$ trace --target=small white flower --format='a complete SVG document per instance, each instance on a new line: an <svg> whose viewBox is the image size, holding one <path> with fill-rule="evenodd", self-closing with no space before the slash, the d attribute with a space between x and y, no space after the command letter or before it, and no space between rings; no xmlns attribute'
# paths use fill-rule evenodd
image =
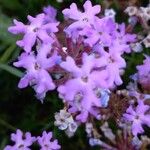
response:
<svg viewBox="0 0 150 150"><path fill-rule="evenodd" d="M113 141L115 140L115 136L112 131L109 127L107 122L106 122L100 127L104 134L106 138L107 138L112 141Z"/></svg>
<svg viewBox="0 0 150 150"><path fill-rule="evenodd" d="M133 51L138 53L143 51L143 48L141 43L135 43L131 44L131 47Z"/></svg>
<svg viewBox="0 0 150 150"><path fill-rule="evenodd" d="M129 6L131 7L127 7L125 11L129 16L132 16L137 15L138 9L134 6Z"/></svg>
<svg viewBox="0 0 150 150"><path fill-rule="evenodd" d="M144 44L146 48L149 48L150 46L150 33L143 41Z"/></svg>
<svg viewBox="0 0 150 150"><path fill-rule="evenodd" d="M109 17L114 19L116 14L117 13L113 10L115 9L105 9L105 13L104 13L106 17Z"/></svg>
<svg viewBox="0 0 150 150"><path fill-rule="evenodd" d="M68 127L69 131L74 133L77 129L78 126L76 122L73 122L69 123Z"/></svg>
<svg viewBox="0 0 150 150"><path fill-rule="evenodd" d="M74 133L76 130L78 126L76 122L74 120L71 114L65 110L63 109L62 111L61 109L59 113L55 113L55 120L57 120L53 123L61 130L66 130L66 129L70 132Z"/></svg>
<svg viewBox="0 0 150 150"><path fill-rule="evenodd" d="M85 129L86 133L90 136L92 132L93 128L93 124L91 123L86 123L86 128Z"/></svg>
<svg viewBox="0 0 150 150"><path fill-rule="evenodd" d="M96 146L97 144L97 146L100 145L98 146L102 145L102 141L100 139L94 138L90 138L89 140L89 144L92 146Z"/></svg>
<svg viewBox="0 0 150 150"><path fill-rule="evenodd" d="M142 18L143 16L145 20L149 20L150 18L150 7L140 7L140 15Z"/></svg>
<svg viewBox="0 0 150 150"><path fill-rule="evenodd" d="M55 113L55 120L57 120L53 123L57 126L59 126L57 127L61 130L63 130L67 129L68 125L68 118L72 117L70 113L69 113L65 110L60 110L60 112L59 113Z"/></svg>
<svg viewBox="0 0 150 150"><path fill-rule="evenodd" d="M67 54L67 47L62 47L62 51Z"/></svg>

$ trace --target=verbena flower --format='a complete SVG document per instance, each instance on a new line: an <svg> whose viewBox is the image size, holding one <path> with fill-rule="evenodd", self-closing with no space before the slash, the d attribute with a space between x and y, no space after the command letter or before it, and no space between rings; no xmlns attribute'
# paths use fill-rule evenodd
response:
<svg viewBox="0 0 150 150"><path fill-rule="evenodd" d="M41 148L40 150L58 150L62 147L58 144L58 141L56 140L52 140L53 136L52 138L52 132L48 132L48 134L45 130L40 138L40 136L37 137L37 140Z"/></svg>
<svg viewBox="0 0 150 150"><path fill-rule="evenodd" d="M131 104L129 107L126 111L126 112L123 116L126 121L131 122L131 126L133 135L136 136L138 135L136 134L143 133L144 131L144 130L142 126L143 125L148 125L146 126L150 127L150 114L148 114L148 110L150 110L150 106L149 105L145 105L143 100L140 100L139 98L138 103L138 105L134 108Z"/></svg>
<svg viewBox="0 0 150 150"><path fill-rule="evenodd" d="M18 129L16 132L16 134L14 133L11 134L11 140L16 143L12 146L9 145L4 148L4 150L31 150L30 147L32 144L32 143L36 141L36 138L31 136L32 135L28 132L27 131L24 135L22 131Z"/></svg>
<svg viewBox="0 0 150 150"><path fill-rule="evenodd" d="M53 55L51 57L47 57L51 51L51 46L47 45L43 45L39 50L37 56L33 53L28 54L23 52L19 58L19 61L14 63L15 66L18 67L24 67L22 68L26 69L26 73L22 78L19 83L18 87L20 88L24 88L28 86L29 85L33 86L33 87L35 90L38 98L42 100L44 98L47 91L55 89L55 85L49 73L48 74L48 69L49 69L55 65L56 63L60 58L57 54L56 52L51 54Z"/></svg>
<svg viewBox="0 0 150 150"><path fill-rule="evenodd" d="M51 23L56 22L57 22L56 18L57 12L57 10L53 7L49 5L49 6L43 8L43 12L45 13L45 21L48 22L53 22Z"/></svg>
<svg viewBox="0 0 150 150"><path fill-rule="evenodd" d="M115 137L116 138L114 134L115 133L113 133L111 128L109 128L108 122L105 122L100 128L104 134L106 138L107 138L111 141L115 141Z"/></svg>
<svg viewBox="0 0 150 150"><path fill-rule="evenodd" d="M137 75L137 79L138 81L142 86L145 90L149 90L150 88L150 57L146 55L145 56L145 60L143 61L143 65L141 65L137 66L137 71L138 69Z"/></svg>
<svg viewBox="0 0 150 150"><path fill-rule="evenodd" d="M72 103L74 103L74 106L71 104L72 107L76 106L76 108L72 108L72 110L75 109L79 109L77 110L82 111L84 117L82 118L83 120L88 117L88 112L92 111L92 106L96 106L98 107L102 106L100 98L97 94L96 96L95 90L98 88L106 87L105 77L107 76L107 73L102 71L94 71L93 69L95 65L94 56L88 56L85 52L82 59L83 65L80 67L77 66L72 58L68 56L66 59L66 61L61 63L60 66L66 70L71 73L72 79L68 80L65 84L58 87L58 91L60 95L60 97L69 102Z"/></svg>
<svg viewBox="0 0 150 150"><path fill-rule="evenodd" d="M78 126L76 122L74 120L71 114L65 110L60 110L60 112L59 113L55 113L55 120L54 124L61 130L66 130L66 129L73 133L75 132Z"/></svg>
<svg viewBox="0 0 150 150"><path fill-rule="evenodd" d="M115 17L116 13L114 9L105 9L105 16L110 18L115 19Z"/></svg>
<svg viewBox="0 0 150 150"><path fill-rule="evenodd" d="M50 42L49 43L49 44L54 42L53 33L57 32L58 30L57 26L58 26L59 23L57 22L48 22L45 20L46 15L43 13L38 15L35 18L31 16L28 15L29 24L26 25L21 22L14 20L14 26L12 26L8 28L9 32L10 32L14 34L22 34L24 35L22 40L17 41L17 45L23 48L26 52L30 52L35 43L36 43L37 39L39 39L44 43Z"/></svg>
<svg viewBox="0 0 150 150"><path fill-rule="evenodd" d="M87 0L83 6L85 11L83 12L79 11L76 4L74 3L73 2L70 6L70 9L64 9L63 12L64 16L67 18L74 20L75 22L73 23L65 30L68 35L71 35L74 31L78 31L84 29L86 27L92 27L90 26L94 25L96 19L97 19L96 15L100 12L101 9L99 5L93 6L92 7L91 1Z"/></svg>
<svg viewBox="0 0 150 150"><path fill-rule="evenodd" d="M137 7L133 6L129 6L131 7L127 7L125 11L129 16L132 16L137 15L138 11Z"/></svg>

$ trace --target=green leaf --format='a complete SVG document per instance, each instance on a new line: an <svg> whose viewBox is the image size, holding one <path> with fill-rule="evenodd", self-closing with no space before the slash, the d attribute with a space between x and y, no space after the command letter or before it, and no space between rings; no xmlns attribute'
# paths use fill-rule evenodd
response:
<svg viewBox="0 0 150 150"><path fill-rule="evenodd" d="M8 0L2 0L1 2L0 0L0 4L1 6L11 10L16 10L14 9L18 8L16 9L21 8L21 4L20 4L19 0L10 0L12 1Z"/></svg>
<svg viewBox="0 0 150 150"><path fill-rule="evenodd" d="M8 27L10 26L12 19L2 13L0 9L0 41L4 44L5 43L6 44L10 44L15 43L16 38L9 33L8 31Z"/></svg>
<svg viewBox="0 0 150 150"><path fill-rule="evenodd" d="M0 63L0 69L4 70L20 78L21 77L23 76L23 73L17 69L6 64L4 64Z"/></svg>
<svg viewBox="0 0 150 150"><path fill-rule="evenodd" d="M6 48L6 50L0 59L1 64L2 63L6 63L14 51L15 47L16 49L16 44L11 45L7 50Z"/></svg>

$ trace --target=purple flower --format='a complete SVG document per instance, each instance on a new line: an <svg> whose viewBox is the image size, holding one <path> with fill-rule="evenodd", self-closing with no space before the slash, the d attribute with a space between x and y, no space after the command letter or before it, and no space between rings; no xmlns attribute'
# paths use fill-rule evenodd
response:
<svg viewBox="0 0 150 150"><path fill-rule="evenodd" d="M92 111L92 106L101 107L101 101L99 95L96 94L97 89L99 88L103 88L107 87L107 83L105 81L107 76L107 72L105 70L103 71L95 71L93 70L96 65L95 61L95 57L92 55L89 56L85 53L84 52L82 59L83 65L80 67L77 66L72 58L68 56L66 59L66 61L61 63L60 66L64 69L71 73L71 75L72 79L68 80L65 84L58 87L59 96L71 104L71 106L75 106L73 109L80 111L82 111L84 120L83 118L84 122L86 117L87 119L88 113L88 112Z"/></svg>
<svg viewBox="0 0 150 150"><path fill-rule="evenodd" d="M52 141L53 136L52 138L52 132L47 133L45 130L40 138L40 136L36 138L38 139L37 140L39 144L41 147L41 149L39 150L59 150L61 148L60 145L59 145L57 140L54 140Z"/></svg>
<svg viewBox="0 0 150 150"><path fill-rule="evenodd" d="M103 67L105 71L107 78L106 76L107 88L112 88L116 86L117 85L121 85L122 83L121 76L121 72L123 72L123 70L126 66L126 64L125 60L121 57L121 53L119 51L119 47L112 46L109 48L108 46L108 52L107 52L103 49L98 49L99 54L100 52L101 57L94 62L96 62L96 66L99 67Z"/></svg>
<svg viewBox="0 0 150 150"><path fill-rule="evenodd" d="M86 24L90 25L94 23L95 19L95 17L100 11L100 7L99 5L93 6L92 7L91 1L87 0L83 6L85 11L86 12L83 12L79 11L76 4L74 3L73 2L70 6L70 9L67 9L63 10L63 14L64 14L66 18L72 19L76 21L75 24L78 25L76 26L81 25L80 28L83 24L83 26L86 26Z"/></svg>
<svg viewBox="0 0 150 150"><path fill-rule="evenodd" d="M73 23L65 30L68 35L72 35L72 33L76 30L80 30L85 28L86 27L92 27L90 26L94 25L96 19L97 19L99 18L95 16L100 12L100 7L99 5L93 6L92 7L91 1L87 0L83 6L85 11L83 12L79 11L76 4L74 3L73 2L70 6L70 9L65 9L64 8L63 13L65 17L76 21Z"/></svg>
<svg viewBox="0 0 150 150"><path fill-rule="evenodd" d="M16 132L16 134L12 133L14 134L11 134L11 140L16 143L12 146L9 145L4 148L4 150L30 150L30 148L29 148L32 144L32 143L36 141L36 138L31 136L32 135L28 132L27 131L24 135L21 130L18 129Z"/></svg>
<svg viewBox="0 0 150 150"><path fill-rule="evenodd" d="M117 37L117 41L118 41L120 45L126 45L126 48L123 49L123 52L130 53L131 51L131 47L130 49L129 43L135 42L136 40L136 35L134 34L126 33L126 27L124 23L123 23L119 25L118 26L117 31L115 35Z"/></svg>
<svg viewBox="0 0 150 150"><path fill-rule="evenodd" d="M17 41L17 45L18 45L23 48L26 52L30 52L32 48L37 40L38 39L39 39L44 43L48 43L46 42L53 43L54 41L54 37L53 39L54 34L52 34L58 31L57 25L58 26L59 23L56 22L52 23L46 23L45 18L45 14L40 14L35 17L35 18L31 16L28 16L29 23L28 25L24 25L24 24L16 20L14 20L14 23L15 25L8 28L9 32L13 33L14 34L20 34L20 33L24 35L22 40Z"/></svg>
<svg viewBox="0 0 150 150"><path fill-rule="evenodd" d="M113 37L113 32L117 31L116 30L116 24L112 19L108 18L103 18L101 19L97 19L93 25L92 29L91 27L88 27L84 28L81 32L80 30L80 35L84 36L85 37L84 42L92 47L93 46L97 43L99 43L104 46L110 46L113 42L115 39L114 35Z"/></svg>
<svg viewBox="0 0 150 150"><path fill-rule="evenodd" d="M44 98L47 91L55 89L55 85L49 73L48 74L48 69L49 69L55 65L60 58L55 51L51 57L49 55L51 51L51 47L48 45L43 45L39 50L37 56L33 53L28 54L23 52L19 58L19 61L14 63L15 66L18 67L22 67L26 69L26 73L22 78L19 83L19 88L24 88L28 86L29 85L33 86L37 94L37 97L42 100Z"/></svg>
<svg viewBox="0 0 150 150"><path fill-rule="evenodd" d="M149 90L150 88L150 57L146 55L145 54L146 59L144 60L144 64L142 65L137 66L138 73L137 74L138 78L138 82L142 85L145 90Z"/></svg>
<svg viewBox="0 0 150 150"><path fill-rule="evenodd" d="M147 114L148 110L150 110L150 106L149 105L145 105L143 100L138 100L138 105L134 108L131 104L129 107L126 111L126 112L123 116L125 120L131 122L132 124L131 129L132 127L132 132L134 136L137 136L138 133L143 133L144 131L142 127L142 125L146 125L150 127L150 114Z"/></svg>
<svg viewBox="0 0 150 150"><path fill-rule="evenodd" d="M53 7L49 5L49 6L43 8L43 12L45 13L45 21L48 22L57 22L56 18L57 12L57 10Z"/></svg>

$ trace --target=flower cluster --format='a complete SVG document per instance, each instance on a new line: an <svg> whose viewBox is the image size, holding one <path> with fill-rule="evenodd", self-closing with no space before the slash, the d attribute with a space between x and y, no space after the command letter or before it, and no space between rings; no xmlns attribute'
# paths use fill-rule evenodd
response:
<svg viewBox="0 0 150 150"><path fill-rule="evenodd" d="M135 6L130 6L124 11L130 16L129 21L132 25L135 25L138 21L141 25L142 23L142 27L145 29L140 33L139 34L139 43L143 43L147 49L148 48L150 47L150 34L149 29L150 29L149 25L150 17L150 5L146 6L148 7L141 7L139 8Z"/></svg>
<svg viewBox="0 0 150 150"><path fill-rule="evenodd" d="M57 27L59 23L56 20L56 10L52 7L48 6L50 7L44 8L44 13L37 15L35 18L31 16L28 16L29 24L27 25L22 24L24 23L19 22L16 20L14 20L14 26L10 27L8 29L11 33L16 34L22 34L24 35L22 40L17 41L17 45L18 45L24 49L24 51L18 59L18 61L13 64L17 67L22 67L26 69L26 73L22 78L19 83L19 88L24 88L28 86L29 85L33 86L37 94L37 97L42 100L44 98L47 91L55 89L55 85L49 73L48 74L48 70L58 63L59 63L60 59L60 58L55 50L52 50L52 46L55 42L55 35L54 33L58 31Z"/></svg>
<svg viewBox="0 0 150 150"><path fill-rule="evenodd" d="M125 114L123 116L126 121L132 122L132 132L134 136L137 136L138 133L143 133L144 131L142 127L142 125L146 125L150 127L150 114L147 112L150 110L150 106L149 105L145 105L143 101L144 100L138 100L138 104L135 109L134 109L132 105L130 105L128 109L127 109Z"/></svg>
<svg viewBox="0 0 150 150"><path fill-rule="evenodd" d="M64 108L63 110L60 110L60 112L55 113L55 119L56 121L54 123L56 127L57 125L60 130L65 130L66 133L69 137L74 135L74 134L77 129L78 125L74 120L71 114L72 113L67 112Z"/></svg>
<svg viewBox="0 0 150 150"><path fill-rule="evenodd" d="M99 115L95 107L107 107L109 96L109 89L112 89L116 87L116 85L121 85L122 81L120 75L123 74L123 71L126 66L126 62L122 56L125 52L130 53L131 51L129 43L135 41L135 35L130 34L125 32L125 24L118 24L111 18L107 16L103 18L100 18L96 16L100 11L100 7L98 5L92 6L90 1L86 1L84 5L85 12L78 11L76 4L73 3L69 9L62 10L65 18L75 20L70 26L64 29L68 37L72 39L73 42L78 43L84 43L85 48L81 52L82 54L81 65L78 65L74 58L67 56L66 61L61 63L60 66L71 74L72 79L68 80L65 84L58 87L59 96L65 100L63 101L69 102L70 107L69 111L72 113L79 112L81 113L75 118L83 122L87 121L88 113L90 113L95 116ZM88 47L90 48L90 56L87 51ZM68 89L70 91L68 94ZM105 93L104 95L101 93Z"/></svg>
<svg viewBox="0 0 150 150"><path fill-rule="evenodd" d="M24 51L18 59L18 61L13 64L17 67L22 67L26 69L26 73L19 82L19 88L24 88L30 85L35 89L37 97L42 101L45 96L47 91L53 90L58 87L59 96L68 104L70 113L76 113L76 119L85 123L90 113L98 119L100 119L100 115L98 109L100 107L107 107L109 99L110 89L114 89L117 85L121 85L123 83L121 77L126 66L126 62L122 56L125 53L131 53L130 43L135 41L135 35L126 33L125 28L125 24L117 24L114 17L110 17L109 14L102 18L96 16L101 10L99 5L93 6L89 0L83 6L85 11L81 12L77 7L75 3L71 4L70 8L63 11L65 18L74 20L74 22L68 26L65 30L67 42L66 48L62 47L60 42L54 33L58 31L57 27L59 23L56 20L56 10L50 6L44 9L44 13L36 16L35 18L28 16L29 24L25 25L22 23L15 20L15 26L10 27L9 31L15 34L21 33L24 35L23 39L17 42L18 45L24 49ZM57 84L57 81L52 79L53 73L55 78L60 74L66 80L63 80L63 84ZM83 47L81 51L81 47Z"/></svg>
<svg viewBox="0 0 150 150"><path fill-rule="evenodd" d="M16 134L14 133L11 134L11 140L16 143L12 146L9 145L4 148L4 150L31 150L30 147L33 143L37 141L41 148L40 150L58 150L60 149L60 145L59 145L57 140L51 141L52 136L52 132L47 133L45 130L40 138L40 136L36 138L37 137L32 137L30 132L26 132L24 135L22 131L18 129L16 132Z"/></svg>
<svg viewBox="0 0 150 150"><path fill-rule="evenodd" d="M124 73L127 64L123 54L129 54L132 52L141 52L142 48L141 43L138 42L139 38L134 34L131 33L130 26L126 27L125 23L120 24L115 21L115 11L112 9L107 9L104 16L98 16L102 8L98 5L92 6L92 2L88 0L83 5L84 11L80 11L75 3L72 3L69 8L63 10L65 21L70 25L64 28L63 42L56 32L61 32L59 24L56 18L57 11L52 6L44 7L43 12L35 17L28 16L28 24L26 25L14 19L14 25L7 30L14 34L22 34L24 39L17 41L17 45L21 47L24 50L18 58L18 61L14 63L14 66L23 68L26 70L18 85L19 88L24 88L29 85L33 87L36 92L36 97L43 102L47 92L56 89L60 98L64 104L64 108L55 113L55 120L54 124L61 130L64 130L70 138L74 134L81 123L85 123L87 135L89 139L89 144L93 146L98 145L106 149L110 149L115 150L121 148L123 142L125 142L125 146L129 145L129 149L132 149L139 144L131 144L137 141L137 135L144 132L142 125L150 126L149 115L150 106L145 104L144 98L148 97L150 96L143 93L144 97L142 99L138 87L138 83L140 83L144 89L149 89L150 59L147 55L143 65L137 67L138 73L132 77L135 83L130 83L127 89L121 90L117 90L117 86L123 85L123 81L121 77ZM52 133L43 132L42 137L37 137L36 140L41 145L41 150L52 149L60 149L56 139L51 143ZM125 12L127 12L131 17L129 22L133 29L137 22L138 22L137 15L148 11L147 8L140 8L144 11L140 13L136 7L128 7ZM107 121L110 118L116 118L116 123L120 124L117 135L114 134ZM94 120L102 120L103 124L98 131L92 121ZM99 130L102 132L106 139L108 139L112 145L102 141L101 136L98 132ZM36 138L33 138L28 145L23 139L21 144L29 148ZM128 125L130 128L130 132L128 132ZM148 20L148 16L143 15Z"/></svg>

